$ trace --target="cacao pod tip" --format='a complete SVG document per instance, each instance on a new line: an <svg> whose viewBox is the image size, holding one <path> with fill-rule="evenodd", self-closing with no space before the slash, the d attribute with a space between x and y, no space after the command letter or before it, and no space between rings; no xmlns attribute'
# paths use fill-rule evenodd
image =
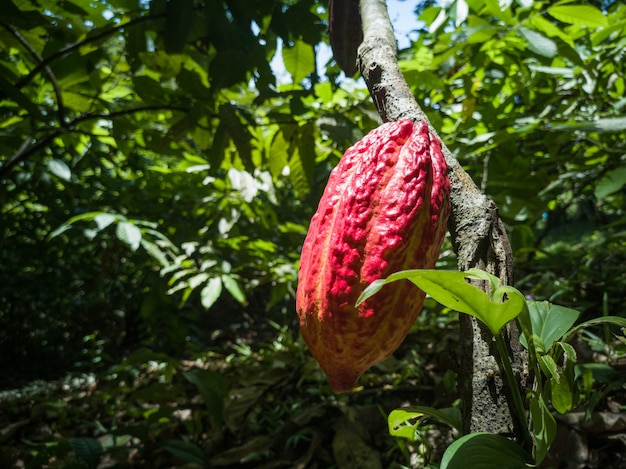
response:
<svg viewBox="0 0 626 469"><path fill-rule="evenodd" d="M331 369L324 370L331 388L334 393L342 393L351 391L355 388L360 377L362 376L363 372L355 372L351 370Z"/></svg>

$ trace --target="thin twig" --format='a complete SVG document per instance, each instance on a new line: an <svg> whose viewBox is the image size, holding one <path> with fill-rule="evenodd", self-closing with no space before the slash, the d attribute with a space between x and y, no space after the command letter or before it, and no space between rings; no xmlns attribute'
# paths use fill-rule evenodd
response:
<svg viewBox="0 0 626 469"><path fill-rule="evenodd" d="M88 37L83 40L65 47L46 57L32 69L29 74L17 81L15 87L19 89L29 84L36 75L45 67L55 60L64 56L76 50L85 45L95 42L116 32L143 22L164 18L166 14L153 14L132 19L127 22L99 32ZM7 24L1 24L6 28Z"/></svg>
<svg viewBox="0 0 626 469"><path fill-rule="evenodd" d="M169 110L185 112L189 112L189 109L181 106L171 106L147 105L123 110L106 113L84 113L68 122L65 126L53 129L50 133L32 143L33 137L29 136L27 140L23 143L15 154L9 158L5 164L0 169L0 180L4 178L14 166L49 145L52 140L57 137L73 130L75 126L83 122L97 119L110 120L124 115L128 115L137 112L156 110Z"/></svg>
<svg viewBox="0 0 626 469"><path fill-rule="evenodd" d="M60 125L65 127L65 111L61 89L55 75L49 66L50 65L45 64L43 58L29 43L14 26L5 23L1 23L3 27L9 31L18 41L36 60L42 67L49 79L53 87L57 104L57 114Z"/></svg>

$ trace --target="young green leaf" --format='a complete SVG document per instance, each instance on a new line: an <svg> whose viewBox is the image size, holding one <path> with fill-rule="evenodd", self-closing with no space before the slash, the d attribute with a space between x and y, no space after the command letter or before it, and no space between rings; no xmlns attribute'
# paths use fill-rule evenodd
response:
<svg viewBox="0 0 626 469"><path fill-rule="evenodd" d="M430 418L445 424L455 429L461 433L462 431L462 421L460 411L458 408L437 409L426 406L412 406L393 410L389 415L388 419L389 433L393 436L407 438L411 440L415 440L415 433L421 422L425 418Z"/></svg>

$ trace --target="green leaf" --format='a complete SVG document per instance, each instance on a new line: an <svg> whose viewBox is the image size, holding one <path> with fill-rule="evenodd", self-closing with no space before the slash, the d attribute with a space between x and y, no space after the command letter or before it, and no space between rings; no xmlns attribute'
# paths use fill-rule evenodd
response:
<svg viewBox="0 0 626 469"><path fill-rule="evenodd" d="M571 123L554 125L550 127L552 130L567 131L583 131L603 133L619 132L620 131L626 130L626 117L618 117L614 118L600 118L592 121L584 122L575 122Z"/></svg>
<svg viewBox="0 0 626 469"><path fill-rule="evenodd" d="M572 368L576 365L577 361L577 355L575 349L569 344L565 342L558 342L558 345L562 348L563 352L564 368Z"/></svg>
<svg viewBox="0 0 626 469"><path fill-rule="evenodd" d="M551 37L558 37L566 43L573 48L574 46L574 42L573 38L566 34L556 25L552 22L540 15L535 15L530 18L530 22L537 30L542 32L546 34Z"/></svg>
<svg viewBox="0 0 626 469"><path fill-rule="evenodd" d="M222 290L222 281L220 277L213 277L208 280L206 284L201 291L201 303L204 308L208 310L217 300L221 294Z"/></svg>
<svg viewBox="0 0 626 469"><path fill-rule="evenodd" d="M292 46L283 46L282 53L283 61L287 70L292 76L294 85L299 83L315 70L315 59L312 45L302 41L296 40Z"/></svg>
<svg viewBox="0 0 626 469"><path fill-rule="evenodd" d="M161 447L180 459L187 462L200 465L204 465L204 455L202 451L199 447L188 441L180 440L168 440L162 443L161 442Z"/></svg>
<svg viewBox="0 0 626 469"><path fill-rule="evenodd" d="M147 76L134 76L132 79L135 91L136 91L140 98L148 103L159 103L165 98L166 92L157 81ZM145 57L144 52L139 56Z"/></svg>
<svg viewBox="0 0 626 469"><path fill-rule="evenodd" d="M550 396L551 402L555 410L561 414L564 414L570 411L573 407L575 403L574 394L575 384L573 380L568 380L566 376L562 376L559 381L554 380L550 381Z"/></svg>
<svg viewBox="0 0 626 469"><path fill-rule="evenodd" d="M482 280L488 282L490 286L491 291L495 291L500 287L501 283L499 278L494 275L487 272L483 270L479 269L472 268L465 272L467 278L478 280Z"/></svg>
<svg viewBox="0 0 626 469"><path fill-rule="evenodd" d="M494 292L494 298L506 293L509 299L503 303L493 302L489 296L474 285L468 283L466 279L470 278L490 281L493 287L496 278L484 272L473 269L467 272L428 270L412 270L404 271L393 274L386 279L376 280L365 289L357 301L358 305L380 290L385 284L404 279L408 279L425 292L443 305L457 311L474 316L485 324L495 336L504 325L519 315L525 304L525 299L518 291L510 287L497 287Z"/></svg>
<svg viewBox="0 0 626 469"><path fill-rule="evenodd" d="M165 254L158 245L146 239L142 238L141 241L141 246L145 249L148 254L159 262L163 266L169 265L167 258Z"/></svg>
<svg viewBox="0 0 626 469"><path fill-rule="evenodd" d="M69 167L66 163L61 160L55 159L46 161L46 166L48 171L60 179L66 181L70 181L72 173Z"/></svg>
<svg viewBox="0 0 626 469"><path fill-rule="evenodd" d="M69 224L63 224L61 225L51 232L49 234L47 238L49 240L50 240L71 229L71 225Z"/></svg>
<svg viewBox="0 0 626 469"><path fill-rule="evenodd" d="M209 164L212 168L219 168L224 159L228 138L225 124L221 121L213 135L213 140L210 148L207 153Z"/></svg>
<svg viewBox="0 0 626 469"><path fill-rule="evenodd" d="M237 148L239 157L244 166L249 173L254 173L254 165L252 158L251 142L253 138L248 128L243 124L235 107L230 104L222 104L219 109L219 114L222 124ZM212 163L212 158L209 159Z"/></svg>
<svg viewBox="0 0 626 469"><path fill-rule="evenodd" d="M221 281L223 285L226 289L239 303L244 304L246 303L246 299L245 294L241 288L238 283L233 277L229 275L223 274L221 277Z"/></svg>
<svg viewBox="0 0 626 469"><path fill-rule="evenodd" d="M414 441L416 431L424 418L431 418L447 425L462 433L462 421L460 411L458 408L437 409L425 406L412 406L393 410L388 417L388 425L391 436L407 438ZM416 419L420 420L416 422L411 422Z"/></svg>
<svg viewBox="0 0 626 469"><path fill-rule="evenodd" d="M549 303L545 301L541 302L533 301L528 301L527 303L531 321L533 334L537 334L543 342L545 350L549 350L555 341L559 339L571 328L578 318L580 314L578 311ZM520 342L527 348L527 343L525 335L520 338Z"/></svg>
<svg viewBox="0 0 626 469"><path fill-rule="evenodd" d="M298 129L297 138L297 143L291 156L288 163L289 169L289 177L297 196L304 197L309 193L313 184L313 180L315 172L315 160L316 156L315 149L315 145L314 128L312 123L307 123Z"/></svg>
<svg viewBox="0 0 626 469"><path fill-rule="evenodd" d="M129 246L132 251L137 250L140 244L142 238L142 234L140 229L135 225L127 221L120 221L117 225L116 232L116 236L123 242Z"/></svg>
<svg viewBox="0 0 626 469"><path fill-rule="evenodd" d="M609 195L619 191L626 185L626 167L618 167L604 174L604 175L596 184L594 191L596 198L602 199Z"/></svg>
<svg viewBox="0 0 626 469"><path fill-rule="evenodd" d="M532 457L522 448L512 441L500 435L481 432L465 435L457 440L448 447L444 454L439 469L526 469L533 461Z"/></svg>
<svg viewBox="0 0 626 469"><path fill-rule="evenodd" d="M222 421L223 417L224 401L228 393L228 389L229 385L227 379L221 374L211 370L196 369L183 372L183 376L191 383L195 385L203 399L211 416L215 418L218 423Z"/></svg>
<svg viewBox="0 0 626 469"><path fill-rule="evenodd" d="M526 41L529 49L538 54L549 58L554 57L558 50L556 45L553 41L539 33L530 29L521 26L518 30Z"/></svg>
<svg viewBox="0 0 626 469"><path fill-rule="evenodd" d="M528 64L529 69L537 71L543 73L554 75L559 75L570 78L575 76L574 69L570 68L562 67L553 67L543 66L532 64Z"/></svg>
<svg viewBox="0 0 626 469"><path fill-rule="evenodd" d="M553 406L557 412L564 414L572 409L577 403L575 376L574 370L576 365L576 353L573 347L566 343L558 342L563 351L563 370L559 372L559 379L549 381L551 401Z"/></svg>
<svg viewBox="0 0 626 469"><path fill-rule="evenodd" d="M274 135L270 147L268 163L270 172L273 178L276 179L280 176L285 168L288 164L289 154L289 143L284 134L284 130L278 130Z"/></svg>
<svg viewBox="0 0 626 469"><path fill-rule="evenodd" d="M626 327L626 318L619 317L615 316L602 316L604 317L595 318L582 323L571 329L563 336L563 342L568 342L570 338L580 331L588 327L603 324L618 326L624 328Z"/></svg>
<svg viewBox="0 0 626 469"><path fill-rule="evenodd" d="M544 374L548 378L556 381L557 383L560 379L557 365L553 358L549 355L542 355L538 357L539 364Z"/></svg>
<svg viewBox="0 0 626 469"><path fill-rule="evenodd" d="M153 72L158 72L162 80L166 80L173 78L179 74L183 66L185 59L183 55L171 55L163 51L156 50L158 51L152 51L139 53L139 56L144 65L149 68ZM166 88L161 88L162 90L160 94L161 99Z"/></svg>
<svg viewBox="0 0 626 469"><path fill-rule="evenodd" d="M90 467L93 468L97 467L103 452L103 448L98 440L94 438L84 437L80 437L76 438L69 438L68 442L71 448L76 454L81 459Z"/></svg>
<svg viewBox="0 0 626 469"><path fill-rule="evenodd" d="M626 20L623 20L597 31L591 35L591 42L594 47L597 46L612 35L614 33L618 31L622 31L626 25Z"/></svg>
<svg viewBox="0 0 626 469"><path fill-rule="evenodd" d="M164 41L166 51L170 54L178 54L183 52L186 43L192 29L192 25L197 14L194 8L194 0L171 0L166 3L165 9L166 13L165 20L165 30Z"/></svg>
<svg viewBox="0 0 626 469"><path fill-rule="evenodd" d="M589 5L559 5L548 8L548 13L556 19L562 22L569 24L586 26L594 28L608 26L608 19L600 10L593 6Z"/></svg>
<svg viewBox="0 0 626 469"><path fill-rule="evenodd" d="M93 217L93 221L96 223L98 231L105 229L118 219L117 215L106 213L99 213Z"/></svg>
<svg viewBox="0 0 626 469"><path fill-rule="evenodd" d="M553 416L550 412L542 396L530 399L529 404L531 419L533 426L533 430L535 437L535 460L536 464L541 463L547 454L556 435L556 422Z"/></svg>
<svg viewBox="0 0 626 469"><path fill-rule="evenodd" d="M86 97L81 94L67 91L63 91L62 96L64 106L69 109L82 113L89 111L93 105L93 101L91 97Z"/></svg>

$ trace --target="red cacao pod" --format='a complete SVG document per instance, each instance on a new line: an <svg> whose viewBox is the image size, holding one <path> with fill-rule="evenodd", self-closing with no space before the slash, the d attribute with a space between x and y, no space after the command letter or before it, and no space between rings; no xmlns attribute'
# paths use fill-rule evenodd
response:
<svg viewBox="0 0 626 469"><path fill-rule="evenodd" d="M373 281L401 270L434 267L446 232L446 224L450 207L447 168L438 138L430 132L426 124L406 119L381 125L348 150L332 172L311 224L302 249L296 307L304 340L326 374L334 392L351 390L365 370L391 355L404 340L422 307L425 294L410 282L402 281L389 284L357 308L355 304L362 291Z"/></svg>

